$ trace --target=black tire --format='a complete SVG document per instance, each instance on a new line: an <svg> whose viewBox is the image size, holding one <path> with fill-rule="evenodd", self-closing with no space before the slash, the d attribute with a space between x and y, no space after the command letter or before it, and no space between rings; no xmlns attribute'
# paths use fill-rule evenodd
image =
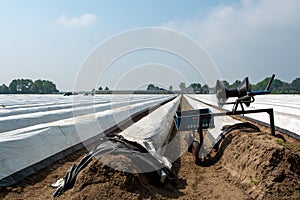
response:
<svg viewBox="0 0 300 200"><path fill-rule="evenodd" d="M193 157L195 164L198 164L200 161L199 155L200 145L198 141L193 141L192 146L191 144Z"/></svg>

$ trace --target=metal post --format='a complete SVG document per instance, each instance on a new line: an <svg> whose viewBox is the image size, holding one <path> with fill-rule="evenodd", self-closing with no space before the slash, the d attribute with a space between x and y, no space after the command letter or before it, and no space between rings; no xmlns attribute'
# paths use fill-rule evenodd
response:
<svg viewBox="0 0 300 200"><path fill-rule="evenodd" d="M269 109L268 113L270 118L270 125L271 133L274 137L275 135L275 131L274 118L274 114L273 109Z"/></svg>
<svg viewBox="0 0 300 200"><path fill-rule="evenodd" d="M200 142L200 148L202 146L204 139L203 133L202 122L202 117L203 116L199 115L199 120L198 131Z"/></svg>

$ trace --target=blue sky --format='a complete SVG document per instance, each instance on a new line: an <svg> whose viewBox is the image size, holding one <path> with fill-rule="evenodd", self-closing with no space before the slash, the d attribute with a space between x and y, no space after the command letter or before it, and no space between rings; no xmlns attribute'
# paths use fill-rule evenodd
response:
<svg viewBox="0 0 300 200"><path fill-rule="evenodd" d="M60 90L72 90L78 72L83 62L97 45L112 36L130 29L144 27L160 27L173 29L188 35L199 42L204 47L216 64L223 78L232 82L245 76L249 76L251 82L256 82L274 73L282 80L290 82L295 78L300 76L300 61L299 57L300 47L300 1L294 0L281 1L277 0L266 0L256 1L252 0L234 1L201 1L197 0L185 1L181 0L149 1L140 0L122 1L78 1L74 0L64 1L31 1L0 0L0 56L0 82L8 85L11 80L16 78L47 79L54 81ZM177 84L167 76L165 81L162 85L172 85ZM111 83L107 82L108 87L113 87Z"/></svg>

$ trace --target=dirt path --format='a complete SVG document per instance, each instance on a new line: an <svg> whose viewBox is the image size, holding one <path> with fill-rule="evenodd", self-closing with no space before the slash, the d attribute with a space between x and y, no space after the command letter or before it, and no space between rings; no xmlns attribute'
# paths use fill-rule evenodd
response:
<svg viewBox="0 0 300 200"><path fill-rule="evenodd" d="M249 199L246 193L237 187L229 183L218 174L215 170L220 168L219 164L214 165L207 167L202 167L195 165L193 158L190 153L187 153L187 145L184 140L185 135L189 132L182 132L180 136L181 144L181 149L186 152L180 157L181 163L179 170L178 177L179 179L186 180L186 186L179 190L183 195L178 199ZM181 110L187 110L192 109L183 98L181 106Z"/></svg>
<svg viewBox="0 0 300 200"><path fill-rule="evenodd" d="M220 147L222 154L214 164L206 167L195 165L191 154L186 152L187 147L184 141L185 132L175 136L171 140L175 143L167 149L166 155L180 157L173 164L173 170L177 175L176 184L168 184L164 186L157 187L150 183L148 178L143 174L132 174L116 171L108 167L104 166L96 159L91 162L78 176L75 186L61 195L58 199L299 199L300 195L300 142L289 138L284 142L276 138L272 137L264 131L269 131L264 127L260 126L262 132L254 132L248 129L234 131L227 136ZM49 186L51 183L64 176L65 173L72 165L77 163L87 152L83 149L69 156L42 170L36 174L28 177L18 184L10 187L0 189L0 199L52 199L52 195L55 190ZM189 108L184 99L180 107L184 110ZM116 160L123 160L131 162L120 155ZM182 156L178 156L180 152L184 152Z"/></svg>

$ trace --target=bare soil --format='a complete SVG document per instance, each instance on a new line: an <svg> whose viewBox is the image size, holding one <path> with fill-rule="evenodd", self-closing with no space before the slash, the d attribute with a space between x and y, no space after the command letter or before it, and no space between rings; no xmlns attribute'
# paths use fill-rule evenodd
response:
<svg viewBox="0 0 300 200"><path fill-rule="evenodd" d="M236 130L230 133L221 144L217 156L214 161L205 166L201 166L195 165L192 155L186 152L178 159L173 164L173 170L177 177L174 184L169 184L157 186L153 185L145 174L134 174L118 171L103 165L99 160L95 159L82 171L78 175L75 185L73 188L63 193L58 199L300 199L300 142L286 136L286 142L269 134L269 129L259 125L261 132L254 132L250 129ZM64 176L66 172L72 165L77 163L88 152L82 149L44 169L13 186L0 189L0 199L53 199L52 194L56 190L49 185ZM167 149L166 156L173 156L179 153L183 150L187 152L187 146L184 141L185 132L177 136L170 138L176 141L177 146L173 145ZM114 158L117 163L130 165L131 160L123 155L118 155ZM183 100L182 109L188 109L187 103Z"/></svg>

